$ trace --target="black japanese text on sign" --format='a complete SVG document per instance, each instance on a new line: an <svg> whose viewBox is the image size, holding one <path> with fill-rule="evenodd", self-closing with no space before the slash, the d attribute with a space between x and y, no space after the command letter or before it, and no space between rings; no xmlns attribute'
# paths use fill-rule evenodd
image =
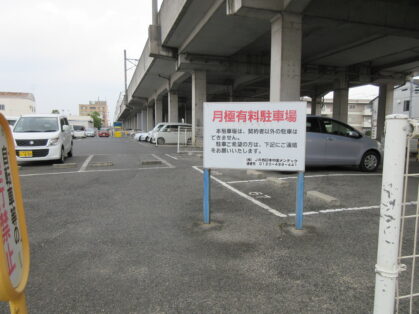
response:
<svg viewBox="0 0 419 314"><path fill-rule="evenodd" d="M305 166L306 107L306 102L295 102L261 103L204 103L204 168L222 168L303 171Z"/></svg>

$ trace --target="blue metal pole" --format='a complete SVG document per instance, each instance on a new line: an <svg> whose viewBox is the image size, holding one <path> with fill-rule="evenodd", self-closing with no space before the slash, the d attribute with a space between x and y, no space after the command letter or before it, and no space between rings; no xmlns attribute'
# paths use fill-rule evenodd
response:
<svg viewBox="0 0 419 314"><path fill-rule="evenodd" d="M297 191L296 198L297 196L296 209L296 229L298 230L302 230L303 228L303 219L304 199L304 172L299 172L298 175L297 187Z"/></svg>
<svg viewBox="0 0 419 314"><path fill-rule="evenodd" d="M204 169L204 185L203 206L203 220L204 224L209 224L210 222L210 198L211 176L210 169Z"/></svg>

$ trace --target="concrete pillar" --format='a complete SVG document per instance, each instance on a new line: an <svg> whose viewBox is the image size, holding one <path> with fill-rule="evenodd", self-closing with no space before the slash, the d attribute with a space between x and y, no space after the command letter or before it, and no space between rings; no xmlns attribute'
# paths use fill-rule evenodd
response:
<svg viewBox="0 0 419 314"><path fill-rule="evenodd" d="M140 130L144 127L143 126L141 118L141 112L143 111L139 111L138 113L137 111L137 126L135 128L139 130Z"/></svg>
<svg viewBox="0 0 419 314"><path fill-rule="evenodd" d="M317 95L313 95L311 98L311 114L314 115L321 115L321 97Z"/></svg>
<svg viewBox="0 0 419 314"><path fill-rule="evenodd" d="M155 122L156 126L157 124L162 122L163 108L162 98L156 98L155 101Z"/></svg>
<svg viewBox="0 0 419 314"><path fill-rule="evenodd" d="M178 95L175 93L177 92L171 91L169 89L168 96L168 122L178 122Z"/></svg>
<svg viewBox="0 0 419 314"><path fill-rule="evenodd" d="M143 131L148 131L147 124L147 109L143 109L141 112L142 128Z"/></svg>
<svg viewBox="0 0 419 314"><path fill-rule="evenodd" d="M151 106L147 106L147 130L151 130L154 126L153 117L153 110Z"/></svg>
<svg viewBox="0 0 419 314"><path fill-rule="evenodd" d="M277 18L272 21L271 28L271 63L270 86L270 101L296 101L300 100L301 68L302 34L302 19L301 15L288 13L281 13Z"/></svg>
<svg viewBox="0 0 419 314"><path fill-rule="evenodd" d="M192 73L192 141L193 145L197 144L197 135L202 134L203 120L203 104L206 100L207 92L206 75L206 71L196 71Z"/></svg>
<svg viewBox="0 0 419 314"><path fill-rule="evenodd" d="M335 79L334 84L333 110L333 118L341 121L347 123L348 119L348 105L349 85L346 71L339 74L338 78Z"/></svg>
<svg viewBox="0 0 419 314"><path fill-rule="evenodd" d="M378 141L382 141L384 137L385 117L393 112L394 84L382 84L379 88L379 93L377 113L377 123L376 138Z"/></svg>

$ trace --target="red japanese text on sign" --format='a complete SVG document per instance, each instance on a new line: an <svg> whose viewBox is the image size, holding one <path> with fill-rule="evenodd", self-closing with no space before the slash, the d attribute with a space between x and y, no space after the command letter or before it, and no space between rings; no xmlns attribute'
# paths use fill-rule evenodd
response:
<svg viewBox="0 0 419 314"><path fill-rule="evenodd" d="M213 110L212 122L224 122L228 123L241 122L260 122L264 123L285 121L288 122L297 122L297 114L296 110L237 110Z"/></svg>

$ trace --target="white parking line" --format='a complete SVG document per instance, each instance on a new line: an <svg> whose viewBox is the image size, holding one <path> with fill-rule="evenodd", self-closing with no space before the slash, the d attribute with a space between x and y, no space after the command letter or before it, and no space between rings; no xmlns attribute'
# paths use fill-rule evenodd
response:
<svg viewBox="0 0 419 314"><path fill-rule="evenodd" d="M211 176L212 179L225 187L246 199L261 207L271 213L279 217L280 217L284 218L288 216L280 212L259 201L248 195L236 189L225 182L213 176ZM203 170L200 169L196 166L191 167L203 174Z"/></svg>
<svg viewBox="0 0 419 314"><path fill-rule="evenodd" d="M168 154L164 154L167 156L173 159L177 160L179 159L175 157Z"/></svg>
<svg viewBox="0 0 419 314"><path fill-rule="evenodd" d="M159 160L170 168L175 168L174 166L162 158L154 154L151 155L158 160Z"/></svg>
<svg viewBox="0 0 419 314"><path fill-rule="evenodd" d="M87 157L87 158L81 167L79 171L80 172L84 172L86 169L89 163L92 159L94 156L93 154Z"/></svg>
<svg viewBox="0 0 419 314"><path fill-rule="evenodd" d="M381 205L375 205L373 206L366 206L358 207L344 208L328 209L316 211L306 212L304 212L304 215L311 215L320 214L333 213L349 211L355 211L373 209L379 209ZM411 202L406 202L405 205L407 206L411 205L415 205L417 204L416 200ZM297 214L288 214L288 216L293 217Z"/></svg>
<svg viewBox="0 0 419 314"><path fill-rule="evenodd" d="M306 175L303 177L308 178L312 178L331 177L335 177L346 176L344 177L351 176L379 176L383 175L381 173L373 174L365 174L361 173L357 174L347 174L341 173L343 174L333 174L313 175ZM256 179L252 180L246 180L232 181L226 182L229 184L247 183L258 182L263 182L268 181L265 179ZM297 176L291 176L287 177L276 177L281 180L297 179Z"/></svg>
<svg viewBox="0 0 419 314"><path fill-rule="evenodd" d="M258 182L262 182L267 180L265 179L256 179L254 180L250 180L236 181L232 181L226 182L229 184L244 183Z"/></svg>
<svg viewBox="0 0 419 314"><path fill-rule="evenodd" d="M29 177L38 176L55 175L74 174L104 172L116 172L121 171L119 172L126 171L139 171L146 170L167 169L171 169L174 167L151 167L147 168L136 168L116 169L110 169L92 170L88 170L80 172L81 171L77 171L57 172L45 173L25 174L21 174L20 177Z"/></svg>

